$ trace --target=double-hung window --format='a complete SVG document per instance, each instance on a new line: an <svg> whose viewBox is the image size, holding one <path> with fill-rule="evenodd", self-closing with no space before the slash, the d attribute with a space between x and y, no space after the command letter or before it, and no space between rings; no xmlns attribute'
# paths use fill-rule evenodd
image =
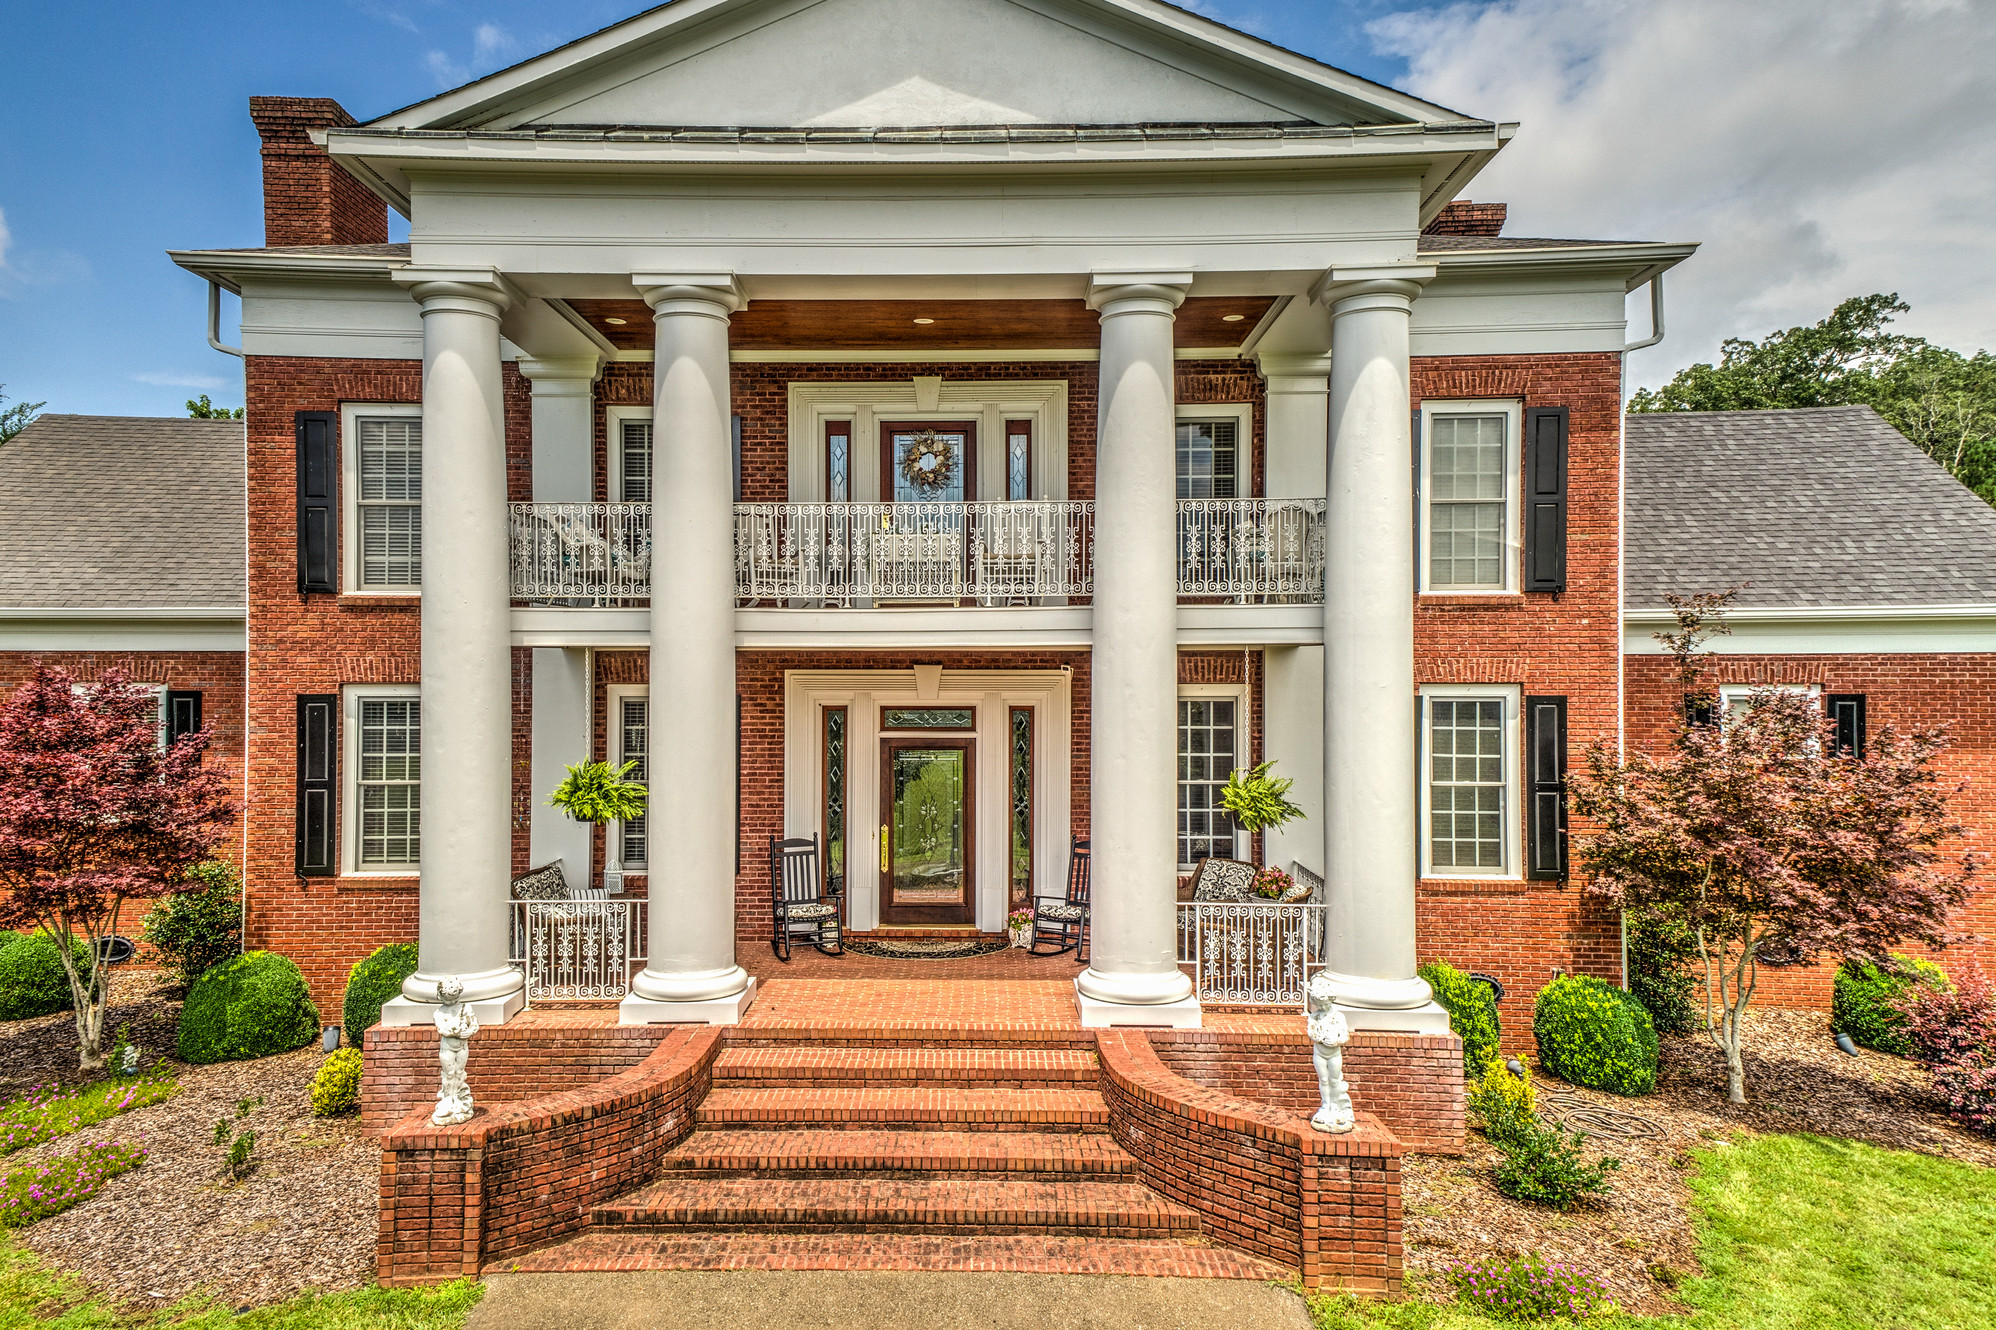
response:
<svg viewBox="0 0 1996 1330"><path fill-rule="evenodd" d="M1424 806L1424 871L1428 876L1518 877L1522 821L1517 802L1519 747L1519 690L1505 685L1432 685L1422 688L1422 799Z"/></svg>
<svg viewBox="0 0 1996 1330"><path fill-rule="evenodd" d="M414 872L420 862L421 702L413 688L399 687L349 689L347 712L350 729L348 749L353 785L350 807L352 862L358 872Z"/></svg>
<svg viewBox="0 0 1996 1330"><path fill-rule="evenodd" d="M1425 498L1422 590L1433 592L1505 592L1517 589L1519 534L1518 410L1515 403L1424 403L1421 491Z"/></svg>
<svg viewBox="0 0 1996 1330"><path fill-rule="evenodd" d="M1180 420L1176 425L1177 499L1230 499L1241 496L1240 423L1237 419L1209 419L1205 420Z"/></svg>
<svg viewBox="0 0 1996 1330"><path fill-rule="evenodd" d="M422 546L422 422L419 416L362 416L357 419L357 520L359 531L359 587L365 589L420 586Z"/></svg>
<svg viewBox="0 0 1996 1330"><path fill-rule="evenodd" d="M612 740L615 766L634 763L626 779L642 784L648 783L649 741L649 715L648 692L643 688L618 687L612 690L609 700L613 722ZM648 814L620 822L615 832L617 838L615 858L628 871L644 871L648 858Z"/></svg>
<svg viewBox="0 0 1996 1330"><path fill-rule="evenodd" d="M1220 793L1234 769L1244 763L1245 711L1243 697L1235 689L1201 689L1197 692L1181 691L1178 701L1177 750L1177 862L1181 868L1192 868L1202 859L1235 857L1235 823L1221 801Z"/></svg>

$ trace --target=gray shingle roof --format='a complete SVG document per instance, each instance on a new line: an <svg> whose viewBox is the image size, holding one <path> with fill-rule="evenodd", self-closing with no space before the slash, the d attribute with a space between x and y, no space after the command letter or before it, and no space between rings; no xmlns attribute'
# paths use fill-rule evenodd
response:
<svg viewBox="0 0 1996 1330"><path fill-rule="evenodd" d="M1741 607L1996 604L1996 512L1867 407L1850 407L1698 413L1630 413L1626 433L1626 605L1631 609L1662 608L1666 591L1689 595L1751 582L1734 602Z"/></svg>
<svg viewBox="0 0 1996 1330"><path fill-rule="evenodd" d="M43 415L0 449L0 608L222 608L245 606L245 427L241 421Z"/></svg>

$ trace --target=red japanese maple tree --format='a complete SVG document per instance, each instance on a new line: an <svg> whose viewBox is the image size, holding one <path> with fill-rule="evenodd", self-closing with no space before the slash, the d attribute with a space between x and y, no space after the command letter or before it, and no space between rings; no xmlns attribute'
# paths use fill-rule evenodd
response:
<svg viewBox="0 0 1996 1330"><path fill-rule="evenodd" d="M1860 754L1842 750L1815 697L1793 690L1757 686L1742 711L1724 716L1708 683L1702 642L1724 628L1725 595L1672 600L1679 628L1657 636L1674 657L1686 698L1685 718L1667 751L1622 754L1600 743L1589 749L1585 774L1573 782L1573 809L1599 828L1581 839L1581 862L1593 876L1588 888L1623 908L1656 911L1689 925L1704 972L1706 1030L1726 1058L1729 1101L1744 1104L1743 1019L1753 996L1761 952L1777 944L1788 957L1848 953L1881 956L1908 938L1938 946L1961 939L1946 922L1974 889L1972 858L1949 860L1943 849L1963 831L1948 809L1950 794L1934 764L1948 743L1942 728L1874 732Z"/></svg>
<svg viewBox="0 0 1996 1330"><path fill-rule="evenodd" d="M201 764L211 733L205 729L162 744L157 694L114 669L93 685L79 685L62 669L44 666L0 706L0 928L36 928L54 940L74 994L80 1065L85 1071L103 1067L103 1026L112 982L108 965L79 966L67 939L79 939L98 957L103 940L115 935L124 903L160 897L181 887L189 870L210 857L238 816L224 775Z"/></svg>

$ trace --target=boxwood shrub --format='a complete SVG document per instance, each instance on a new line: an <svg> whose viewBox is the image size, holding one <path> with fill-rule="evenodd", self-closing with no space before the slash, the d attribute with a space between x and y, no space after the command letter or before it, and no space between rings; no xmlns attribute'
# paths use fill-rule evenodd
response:
<svg viewBox="0 0 1996 1330"><path fill-rule="evenodd" d="M1650 1015L1634 996L1595 977L1561 976L1539 992L1535 1005L1533 1026L1542 1068L1570 1082L1623 1095L1644 1095L1655 1089L1659 1043Z"/></svg>
<svg viewBox="0 0 1996 1330"><path fill-rule="evenodd" d="M1463 1041L1463 1064L1465 1081L1473 1081L1482 1075L1485 1067L1500 1054L1501 1022L1494 994L1489 987L1443 961L1438 960L1420 967L1416 973L1430 985L1436 1002L1449 1013L1451 1030Z"/></svg>
<svg viewBox="0 0 1996 1330"><path fill-rule="evenodd" d="M402 981L417 970L418 948L413 944L391 944L378 949L355 964L350 972L343 1002L343 1029L346 1043L361 1049L365 1031L379 1022L383 1004L400 994Z"/></svg>
<svg viewBox="0 0 1996 1330"><path fill-rule="evenodd" d="M299 1048L320 1034L319 1016L301 972L294 962L278 954L260 951L247 953L207 970L191 987L182 1014L177 1049L183 1061L199 1064L266 1056Z"/></svg>
<svg viewBox="0 0 1996 1330"><path fill-rule="evenodd" d="M1940 966L1926 960L1894 954L1884 965L1865 960L1847 959L1837 969L1833 982L1832 1022L1835 1032L1848 1034L1856 1044L1899 1057L1911 1056L1905 1018L1898 1006L1917 984L1944 993L1954 987Z"/></svg>
<svg viewBox="0 0 1996 1330"><path fill-rule="evenodd" d="M73 993L54 942L41 932L25 933L0 932L0 1020L18 1020L73 1009ZM79 940L71 941L76 964L87 973L90 965L90 950Z"/></svg>

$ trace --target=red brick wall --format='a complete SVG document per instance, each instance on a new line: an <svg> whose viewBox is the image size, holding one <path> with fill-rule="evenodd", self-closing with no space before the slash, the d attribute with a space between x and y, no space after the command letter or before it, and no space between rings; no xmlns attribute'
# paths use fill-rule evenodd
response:
<svg viewBox="0 0 1996 1330"><path fill-rule="evenodd" d="M1415 358L1413 365L1413 401L1482 398L1520 399L1525 407L1564 406L1570 409L1567 590L1559 595L1421 596L1416 609L1416 675L1420 683L1481 682L1519 685L1524 695L1563 695L1569 700L1569 755L1575 760L1595 739L1613 740L1617 727L1620 648L1618 569L1620 359L1611 353L1567 355ZM1443 958L1460 968L1496 974L1508 988L1502 1007L1507 1048L1529 1048L1531 1004L1537 991L1562 971L1620 979L1619 920L1573 883L1429 878L1419 883L1417 937L1420 960Z"/></svg>
<svg viewBox="0 0 1996 1330"><path fill-rule="evenodd" d="M519 1101L579 1089L629 1070L648 1057L674 1027L564 1023L559 1012L536 1010L531 1016L500 1026L482 1027L467 1072L476 1103ZM367 1131L383 1131L417 1109L434 1104L438 1074L438 1035L433 1026L375 1027L366 1034L360 1122Z"/></svg>
<svg viewBox="0 0 1996 1330"><path fill-rule="evenodd" d="M326 150L310 141L310 129L351 126L357 122L334 100L322 98L251 97L250 114L262 140L265 242L270 247L337 244L378 244L387 242L386 204L332 159Z"/></svg>
<svg viewBox="0 0 1996 1330"><path fill-rule="evenodd" d="M1888 726L1902 730L1948 724L1953 745L1942 761L1942 770L1966 786L1952 804L1967 833L1962 849L1975 852L1985 865L1996 846L1996 653L1901 654L1853 653L1834 655L1720 655L1712 657L1712 683L1790 683L1819 685L1824 693L1854 693L1866 696L1866 728L1871 735ZM1682 716L1682 694L1665 656L1633 655L1626 658L1627 738L1630 748L1657 750L1667 745ZM1772 1007L1828 1009L1835 957L1815 966L1761 968L1754 1001ZM1972 963L1996 969L1996 895L1984 887L1971 900L1956 923L1980 940L1937 957L1945 966ZM1927 954L1923 947L1908 946L1912 954Z"/></svg>

